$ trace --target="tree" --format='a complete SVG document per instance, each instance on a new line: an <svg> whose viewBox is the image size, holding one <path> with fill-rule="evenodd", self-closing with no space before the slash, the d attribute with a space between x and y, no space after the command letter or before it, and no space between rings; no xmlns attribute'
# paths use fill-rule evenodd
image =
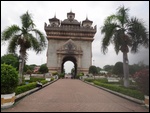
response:
<svg viewBox="0 0 150 113"><path fill-rule="evenodd" d="M113 68L113 73L120 76L122 79L123 75L123 63L121 62L117 62Z"/></svg>
<svg viewBox="0 0 150 113"><path fill-rule="evenodd" d="M143 69L139 71L138 71L134 74L134 78L137 84L140 91L144 94L149 96L149 69Z"/></svg>
<svg viewBox="0 0 150 113"><path fill-rule="evenodd" d="M65 69L63 69L63 73L65 74Z"/></svg>
<svg viewBox="0 0 150 113"><path fill-rule="evenodd" d="M72 68L71 71L71 75L74 75L75 73L75 68Z"/></svg>
<svg viewBox="0 0 150 113"><path fill-rule="evenodd" d="M2 64L4 63L12 66L17 69L15 70L18 70L19 66L19 56L18 58L17 54L7 54L1 57L1 64Z"/></svg>
<svg viewBox="0 0 150 113"><path fill-rule="evenodd" d="M89 73L92 73L95 77L95 74L99 74L98 73L96 66L90 66L89 69Z"/></svg>
<svg viewBox="0 0 150 113"><path fill-rule="evenodd" d="M113 66L114 65L105 65L103 68L104 70L108 72L112 72Z"/></svg>
<svg viewBox="0 0 150 113"><path fill-rule="evenodd" d="M30 65L25 65L24 68L24 72L28 72L26 71L31 70L33 72L35 67L37 66L34 64Z"/></svg>
<svg viewBox="0 0 150 113"><path fill-rule="evenodd" d="M32 65L29 65L29 69L32 71L34 71L34 68L38 65L34 64L30 64Z"/></svg>
<svg viewBox="0 0 150 113"><path fill-rule="evenodd" d="M39 73L40 72L45 75L45 73L49 72L48 71L48 66L47 68L46 64L42 64L39 69Z"/></svg>
<svg viewBox="0 0 150 113"><path fill-rule="evenodd" d="M28 13L28 10L26 13L21 16L22 27L20 27L17 25L12 25L4 30L2 33L2 37L1 40L4 41L9 41L8 50L9 53L16 53L17 48L18 46L20 47L19 54L20 52L20 57L22 60L19 72L20 72L21 79L20 77L20 83L22 83L22 76L25 60L27 60L27 50L33 49L36 53L38 53L45 49L46 45L46 41L44 36L42 32L37 29L35 29L35 25L31 17L31 14ZM34 33L36 34L33 34Z"/></svg>
<svg viewBox="0 0 150 113"><path fill-rule="evenodd" d="M102 69L99 67L96 67L98 72L99 74Z"/></svg>
<svg viewBox="0 0 150 113"><path fill-rule="evenodd" d="M31 76L32 72L29 68L26 72L26 74L29 74L31 78Z"/></svg>
<svg viewBox="0 0 150 113"><path fill-rule="evenodd" d="M136 74L134 73L136 72L143 69L149 69L149 66L144 64L141 65L140 63L137 64L129 65L129 71L130 75Z"/></svg>
<svg viewBox="0 0 150 113"><path fill-rule="evenodd" d="M117 55L120 50L123 54L123 61L124 79L124 86L127 87L129 86L129 73L128 62L128 58L127 54L129 51L129 47L131 48L131 52L134 53L138 52L140 46L145 46L143 47L148 48L149 46L149 41L148 32L142 21L138 19L135 17L129 18L128 12L129 10L128 8L124 8L124 6L117 8L117 13L107 17L105 21L103 27L102 25L101 33L105 35L104 36L102 40L102 44L101 48L103 53L105 54L107 51L110 44L110 43L114 44L114 48L116 52Z"/></svg>
<svg viewBox="0 0 150 113"><path fill-rule="evenodd" d="M27 72L27 70L31 70L29 65L25 65L24 68L24 70L22 71Z"/></svg>

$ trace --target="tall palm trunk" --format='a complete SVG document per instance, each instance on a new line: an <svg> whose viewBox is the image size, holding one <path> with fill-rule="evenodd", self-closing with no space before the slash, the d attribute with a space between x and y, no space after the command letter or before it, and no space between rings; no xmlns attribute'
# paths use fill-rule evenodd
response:
<svg viewBox="0 0 150 113"><path fill-rule="evenodd" d="M22 61L19 61L19 84L23 83L22 82ZM21 60L20 58L19 60Z"/></svg>
<svg viewBox="0 0 150 113"><path fill-rule="evenodd" d="M123 65L124 79L124 85L125 87L129 87L129 72L128 59L127 52L123 52Z"/></svg>
<svg viewBox="0 0 150 113"><path fill-rule="evenodd" d="M22 61L22 69L21 67L22 71L22 81L23 79L23 73L25 61L25 58L23 54Z"/></svg>
<svg viewBox="0 0 150 113"><path fill-rule="evenodd" d="M20 51L20 54L22 62L20 62L19 71L19 76L20 80L19 78L19 84L22 84L23 80L22 82L23 78L23 72L25 60L25 56L23 51Z"/></svg>

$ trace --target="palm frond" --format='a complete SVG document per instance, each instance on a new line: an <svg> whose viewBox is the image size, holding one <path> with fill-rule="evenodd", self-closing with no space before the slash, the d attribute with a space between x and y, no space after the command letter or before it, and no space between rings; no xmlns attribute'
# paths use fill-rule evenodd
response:
<svg viewBox="0 0 150 113"><path fill-rule="evenodd" d="M122 38L122 34L123 36L121 29L117 30L116 29L116 33L115 31L113 40L114 46L114 48L116 52L116 54L118 54L123 41Z"/></svg>
<svg viewBox="0 0 150 113"><path fill-rule="evenodd" d="M16 35L12 37L9 43L8 48L8 53L12 53L15 54L16 53L16 49L18 45L17 43L18 37L17 35Z"/></svg>
<svg viewBox="0 0 150 113"><path fill-rule="evenodd" d="M135 53L139 52L139 44L137 42L133 42L131 49L132 54L133 53Z"/></svg>
<svg viewBox="0 0 150 113"><path fill-rule="evenodd" d="M123 28L125 24L126 23L128 22L129 15L128 14L129 8L124 8L124 6L122 6L118 8L118 11L116 15L119 21L122 26Z"/></svg>
<svg viewBox="0 0 150 113"><path fill-rule="evenodd" d="M42 51L42 48L40 44L40 40L39 42L36 37L35 37L31 34L29 34L29 38L30 36L29 41L31 45L31 47L37 54Z"/></svg>
<svg viewBox="0 0 150 113"><path fill-rule="evenodd" d="M113 35L115 32L117 28L118 27L120 27L115 23L111 23L113 24L108 23L110 24L105 24L102 28L101 32L102 32L103 35L104 33L104 38L102 40L102 47L101 48L103 53L105 54L107 52L107 48L109 45L111 41L111 39L113 36Z"/></svg>
<svg viewBox="0 0 150 113"><path fill-rule="evenodd" d="M132 17L128 24L128 33L132 38L132 43L131 52L136 53L138 49L140 46L145 46L143 47L148 48L149 46L149 41L148 32L145 27L143 22L134 17L133 19Z"/></svg>
<svg viewBox="0 0 150 113"><path fill-rule="evenodd" d="M3 41L7 41L8 40L15 35L17 35L18 33L18 36L21 30L19 27L20 26L14 25L11 26L7 28L2 32L2 36L1 40Z"/></svg>
<svg viewBox="0 0 150 113"><path fill-rule="evenodd" d="M21 18L22 26L23 24L22 28L23 26L26 30L32 28L30 27L34 28L35 24L34 24L32 19L31 14L28 13L28 11L19 18Z"/></svg>
<svg viewBox="0 0 150 113"><path fill-rule="evenodd" d="M108 24L115 23L115 22L117 19L116 15L111 15L109 16L105 19L104 24Z"/></svg>
<svg viewBox="0 0 150 113"><path fill-rule="evenodd" d="M46 39L43 33L40 31L36 29L31 30L35 32L38 39L42 48L44 49L46 46Z"/></svg>

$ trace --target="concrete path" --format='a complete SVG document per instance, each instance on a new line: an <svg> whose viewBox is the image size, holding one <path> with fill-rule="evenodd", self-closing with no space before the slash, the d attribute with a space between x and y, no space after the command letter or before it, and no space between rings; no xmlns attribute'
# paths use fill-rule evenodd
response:
<svg viewBox="0 0 150 113"><path fill-rule="evenodd" d="M19 101L12 107L8 109L2 110L0 111L3 112L147 112L150 110L143 106L130 101L100 89L93 86L87 84L79 80L73 79L60 79L52 84L32 94L27 96Z"/></svg>

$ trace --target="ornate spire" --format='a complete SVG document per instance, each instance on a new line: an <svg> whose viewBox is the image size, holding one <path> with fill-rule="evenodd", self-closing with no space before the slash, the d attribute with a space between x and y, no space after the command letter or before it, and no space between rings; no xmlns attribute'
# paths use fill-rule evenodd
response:
<svg viewBox="0 0 150 113"><path fill-rule="evenodd" d="M56 13L55 11L54 18L56 18Z"/></svg>
<svg viewBox="0 0 150 113"><path fill-rule="evenodd" d="M88 15L86 13L86 20L88 20Z"/></svg>
<svg viewBox="0 0 150 113"><path fill-rule="evenodd" d="M49 20L49 21L52 27L53 26L58 26L60 24L60 20L56 18L56 13L55 11L54 17L50 19Z"/></svg>
<svg viewBox="0 0 150 113"><path fill-rule="evenodd" d="M82 26L86 27L90 27L92 24L94 22L89 20L87 15L86 14L86 18L83 22L82 20Z"/></svg>
<svg viewBox="0 0 150 113"><path fill-rule="evenodd" d="M67 12L67 17L71 22L75 17L75 13L72 12L72 8L68 14Z"/></svg>

